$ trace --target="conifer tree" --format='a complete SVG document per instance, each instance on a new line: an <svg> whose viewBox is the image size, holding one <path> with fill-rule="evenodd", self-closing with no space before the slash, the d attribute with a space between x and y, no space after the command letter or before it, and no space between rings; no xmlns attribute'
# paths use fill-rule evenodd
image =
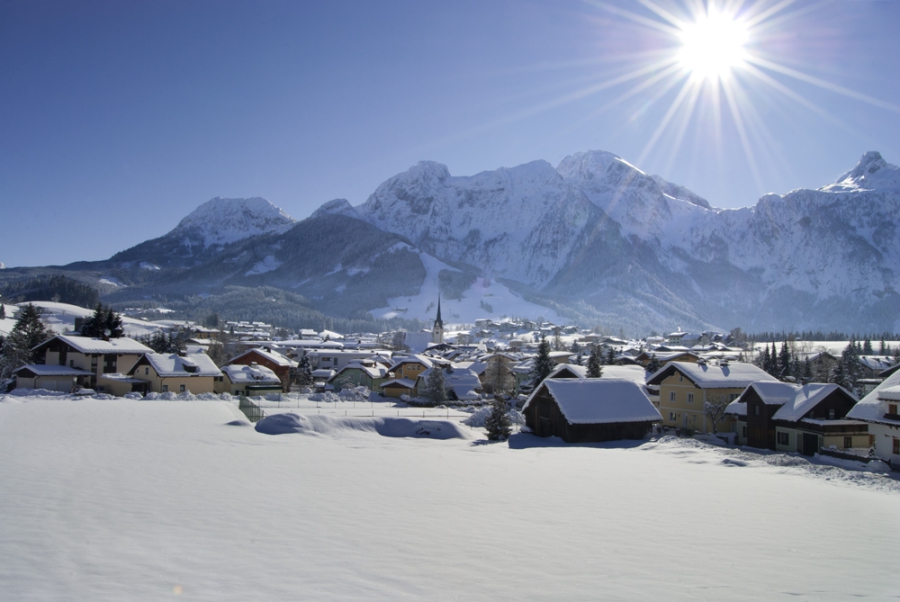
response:
<svg viewBox="0 0 900 602"><path fill-rule="evenodd" d="M35 359L33 348L51 337L41 319L41 309L29 303L18 311L16 323L3 344L2 349L2 358L0 358L0 378L7 378L11 376L13 371L26 364L34 363Z"/></svg>
<svg viewBox="0 0 900 602"><path fill-rule="evenodd" d="M535 359L534 366L531 372L532 382L533 387L537 388L540 384L550 373L555 366L550 358L550 345L542 335L538 349L538 353Z"/></svg>
<svg viewBox="0 0 900 602"><path fill-rule="evenodd" d="M308 357L304 354L298 362L298 365L296 369L296 383L302 386L307 386L313 384L313 379L311 366Z"/></svg>
<svg viewBox="0 0 900 602"><path fill-rule="evenodd" d="M778 358L778 369L777 367L778 375L782 378L792 375L791 364L791 354L786 342L785 340L782 345Z"/></svg>
<svg viewBox="0 0 900 602"><path fill-rule="evenodd" d="M598 345L592 345L591 350L587 365L587 377L592 378L600 378L602 374L601 357L601 352Z"/></svg>
<svg viewBox="0 0 900 602"><path fill-rule="evenodd" d="M102 303L98 303L92 316L85 320L80 332L82 336L101 338L105 337L114 338L121 337L124 333L122 318L110 307L106 307Z"/></svg>
<svg viewBox="0 0 900 602"><path fill-rule="evenodd" d="M6 317L6 313L4 304L0 304L0 320L5 319ZM882 343L882 348L883 346L883 341Z"/></svg>
<svg viewBox="0 0 900 602"><path fill-rule="evenodd" d="M489 440L495 441L507 439L511 433L511 421L508 412L509 408L508 404L504 399L495 396L491 406L491 412L485 421L485 426Z"/></svg>
<svg viewBox="0 0 900 602"><path fill-rule="evenodd" d="M612 346L610 346L608 350L607 356L606 359L606 365L614 365L615 363L615 352Z"/></svg>
<svg viewBox="0 0 900 602"><path fill-rule="evenodd" d="M445 382L443 369L439 365L434 365L431 369L426 379L425 397L430 401L435 404L446 402L448 398L445 386Z"/></svg>
<svg viewBox="0 0 900 602"><path fill-rule="evenodd" d="M768 344L764 345L764 351L760 357L759 361L761 369L767 373L771 372L770 371L771 365L771 361Z"/></svg>
<svg viewBox="0 0 900 602"><path fill-rule="evenodd" d="M861 365L859 361L859 354L860 346L851 341L842 353L832 373L832 381L858 396L862 394L857 385L859 379L863 378L863 373Z"/></svg>
<svg viewBox="0 0 900 602"><path fill-rule="evenodd" d="M656 373L661 367L661 363L655 354L652 354L645 370L651 374Z"/></svg>

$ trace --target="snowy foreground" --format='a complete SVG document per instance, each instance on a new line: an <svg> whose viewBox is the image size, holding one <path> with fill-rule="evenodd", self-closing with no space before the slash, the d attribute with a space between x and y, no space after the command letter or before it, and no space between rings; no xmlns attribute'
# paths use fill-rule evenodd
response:
<svg viewBox="0 0 900 602"><path fill-rule="evenodd" d="M888 476L829 467L778 454L759 455L680 440L597 446L569 446L519 433L503 444L487 444L481 432L450 421L330 416L314 409L294 411L306 418L277 418L283 425L293 421L303 433L268 435L255 431L231 403L219 401L143 401L0 396L0 598L10 600L158 600L175 596L187 600L443 600L560 599L583 600L707 599L714 600L896 598L899 588L896 553L900 539L900 481ZM419 433L416 439L381 435L374 423L389 424L383 434ZM454 438L438 440L427 435L437 430Z"/></svg>

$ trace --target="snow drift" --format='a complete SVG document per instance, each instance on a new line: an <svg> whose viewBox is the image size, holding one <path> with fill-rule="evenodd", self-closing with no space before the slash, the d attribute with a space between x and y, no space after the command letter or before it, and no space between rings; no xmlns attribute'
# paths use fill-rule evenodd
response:
<svg viewBox="0 0 900 602"><path fill-rule="evenodd" d="M378 434L385 437L398 437L427 438L442 440L453 439L476 439L476 435L464 427L450 421L413 419L397 417L337 417L318 415L302 415L294 413L286 413L269 416L259 421L255 427L258 432L271 435L297 433L306 434L333 435L348 431L355 431Z"/></svg>

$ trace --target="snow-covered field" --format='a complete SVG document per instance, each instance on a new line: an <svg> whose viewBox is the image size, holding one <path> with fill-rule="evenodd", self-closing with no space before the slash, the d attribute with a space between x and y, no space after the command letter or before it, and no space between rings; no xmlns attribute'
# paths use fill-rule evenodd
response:
<svg viewBox="0 0 900 602"><path fill-rule="evenodd" d="M367 420L301 407L319 426L302 434L265 435L246 424L233 404L221 401L149 401L0 396L0 598L11 600L159 600L175 595L186 600L438 600L559 599L584 600L705 599L716 600L897 598L898 585L896 553L900 539L900 482L891 477L837 469L778 454L759 455L682 440L573 447L519 433L507 443L488 444L479 431L452 424L460 439L400 438L353 425Z"/></svg>

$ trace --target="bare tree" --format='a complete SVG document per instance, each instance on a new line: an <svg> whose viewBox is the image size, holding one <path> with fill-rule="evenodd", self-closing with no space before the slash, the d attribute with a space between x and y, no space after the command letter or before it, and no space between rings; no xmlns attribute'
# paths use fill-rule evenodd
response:
<svg viewBox="0 0 900 602"><path fill-rule="evenodd" d="M397 351L401 351L406 350L405 340L406 336L406 331L398 331L393 333L391 343L392 350Z"/></svg>
<svg viewBox="0 0 900 602"><path fill-rule="evenodd" d="M484 383L486 391L496 396L510 395L515 389L516 384L515 379L508 367L501 357L495 356L489 360L484 376Z"/></svg>
<svg viewBox="0 0 900 602"><path fill-rule="evenodd" d="M718 424L725 416L726 409L730 405L731 400L727 394L720 394L712 396L708 396L704 404L704 415L712 422L713 434L717 434L717 428Z"/></svg>

